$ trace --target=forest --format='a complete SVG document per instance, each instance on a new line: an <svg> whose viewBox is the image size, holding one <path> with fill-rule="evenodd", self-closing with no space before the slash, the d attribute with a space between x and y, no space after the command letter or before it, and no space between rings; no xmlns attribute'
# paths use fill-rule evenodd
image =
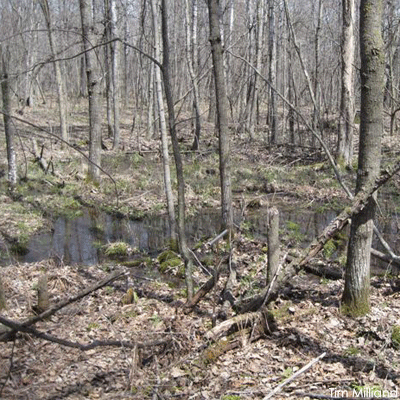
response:
<svg viewBox="0 0 400 400"><path fill-rule="evenodd" d="M0 15L0 399L199 399L241 400L248 399L400 399L400 235L400 0L1 0Z"/></svg>

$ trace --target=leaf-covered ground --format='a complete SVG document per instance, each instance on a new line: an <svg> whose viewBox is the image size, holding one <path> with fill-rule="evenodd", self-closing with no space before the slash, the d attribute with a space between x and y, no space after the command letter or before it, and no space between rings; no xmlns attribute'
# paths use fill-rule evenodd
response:
<svg viewBox="0 0 400 400"><path fill-rule="evenodd" d="M356 390L388 391L393 396L400 383L400 340L399 325L400 299L396 279L387 277L373 278L372 295L372 310L368 316L358 319L350 319L340 314L339 305L343 282L323 280L305 274L297 276L270 307L275 323L266 331L255 325L232 334L215 344L204 336L212 327L213 320L217 325L223 321L215 317L222 306L218 302L225 276L221 277L219 284L191 313L184 312L184 291L181 284L160 278L149 280L138 278L138 270L126 269L126 276L59 311L47 320L36 324L37 329L57 337L84 344L97 340L112 340L142 343L161 340L164 344L136 349L108 346L82 351L42 340L28 334L19 334L14 342L0 343L0 390L4 399L194 399L261 399L306 364L323 353L325 357L275 395L274 399L306 398L302 393L331 395L335 389L345 391L350 395ZM49 278L50 299L52 304L76 294L104 278L108 273L98 267L56 266L51 260L37 264L21 264L3 268L2 273L7 300L7 310L1 315L21 322L33 315L32 308L36 303L36 281L45 271ZM260 246L243 239L240 245L248 249L238 257L238 282L235 295L249 295L264 279L263 263L257 261ZM133 304L123 304L128 288L134 289ZM198 271L195 278L199 286L207 278ZM157 268L157 259L151 266L142 268ZM115 264L115 269L124 268Z"/></svg>

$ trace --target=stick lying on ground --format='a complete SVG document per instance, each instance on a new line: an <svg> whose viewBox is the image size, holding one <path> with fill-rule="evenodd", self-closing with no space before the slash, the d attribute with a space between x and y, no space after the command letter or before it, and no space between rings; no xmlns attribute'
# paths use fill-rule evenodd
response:
<svg viewBox="0 0 400 400"><path fill-rule="evenodd" d="M3 342L13 340L15 333L19 331L23 331L22 328L26 328L33 325L37 322L47 318L54 314L61 309L83 298L93 292L105 286L111 282L126 274L124 271L115 271L107 276L102 280L97 283L74 296L68 298L60 302L54 306L45 311L38 315L21 323L15 322L15 326L13 327L6 323L2 323L6 326L10 327L12 330L4 333L0 335L0 342ZM6 321L10 321L8 320L4 319ZM4 317L0 317L2 319ZM11 321L13 323L15 321Z"/></svg>

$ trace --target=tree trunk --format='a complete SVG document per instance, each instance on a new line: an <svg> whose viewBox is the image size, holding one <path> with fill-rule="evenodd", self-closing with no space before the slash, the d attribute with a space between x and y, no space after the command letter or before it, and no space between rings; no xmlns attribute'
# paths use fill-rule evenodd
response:
<svg viewBox="0 0 400 400"><path fill-rule="evenodd" d="M91 162L89 164L89 178L96 182L100 181L100 171L98 166L101 166L101 108L100 103L101 95L101 91L98 62L94 50L90 50L92 46L96 43L96 40L90 2L89 0L80 0L80 9L82 28L83 40L85 52L86 69L89 104L89 158Z"/></svg>
<svg viewBox="0 0 400 400"><path fill-rule="evenodd" d="M178 219L177 223L178 227L179 243L180 252L185 262L185 275L187 290L187 301L191 302L194 292L192 274L193 265L187 243L185 228L185 185L183 171L183 165L179 147L179 144L176 132L176 127L174 105L170 74L169 47L169 40L167 18L167 8L165 0L161 0L162 20L163 59L162 66L164 88L168 109L168 119L177 175L178 191Z"/></svg>
<svg viewBox="0 0 400 400"><path fill-rule="evenodd" d="M381 151L381 140L383 129L383 99L385 59L381 32L383 0L361 0L360 9L360 39L361 61L361 112L359 156L356 190L358 192L375 180L379 174ZM344 313L354 316L364 315L370 310L370 259L373 228L373 220L375 212L375 199L371 197L365 207L357 214L353 216L352 220L350 238L348 249L344 291L342 299L342 309Z"/></svg>
<svg viewBox="0 0 400 400"><path fill-rule="evenodd" d="M201 129L200 104L198 83L195 71L197 63L196 64L197 44L197 0L185 0L186 6L186 55L190 77L193 87L193 104L195 119L195 132L194 139L191 150L196 151L199 149L199 145Z"/></svg>
<svg viewBox="0 0 400 400"><path fill-rule="evenodd" d="M172 241L176 241L176 223L174 205L174 201L171 182L170 166L169 163L170 161L168 149L168 134L164 106L163 93L161 71L159 66L155 66L155 76L156 94L158 105L159 116L161 135L161 145L164 180L164 187L166 195L170 232L170 237ZM161 48L159 27L156 0L151 1L153 20L154 43L155 51L155 57L158 61L161 56Z"/></svg>
<svg viewBox="0 0 400 400"><path fill-rule="evenodd" d="M341 53L342 61L341 92L340 117L336 160L338 164L346 167L351 165L353 154L353 137L354 105L355 90L354 87L354 72L355 42L354 32L355 18L355 0L342 0L343 25L342 28L342 49Z"/></svg>
<svg viewBox="0 0 400 400"><path fill-rule="evenodd" d="M276 57L277 53L275 33L275 8L274 6L275 0L269 0L268 13L268 24L269 28L268 45L268 77L273 87L277 87L276 84L277 80L276 73ZM273 91L270 86L268 89L268 121L270 129L270 140L271 144L277 144L277 107L276 94L274 90Z"/></svg>
<svg viewBox="0 0 400 400"><path fill-rule="evenodd" d="M112 94L113 125L114 136L113 145L113 149L118 149L120 142L120 79L119 75L120 57L120 41L118 40L110 44L111 48L111 70ZM116 0L109 0L110 10L109 8L110 24L110 36L112 40L118 37L117 14L117 9Z"/></svg>
<svg viewBox="0 0 400 400"><path fill-rule="evenodd" d="M67 109L65 95L64 84L61 71L61 66L59 61L54 61L54 65L56 80L58 98L59 108L60 123L61 137L65 142L69 143L69 136L67 124ZM53 59L56 59L56 52L53 35L52 28L51 17L48 2L47 0L41 0L40 4L45 18L49 43L51 54Z"/></svg>
<svg viewBox="0 0 400 400"><path fill-rule="evenodd" d="M210 36L213 64L215 88L217 117L217 123L219 138L219 152L221 192L222 220L225 228L231 231L233 227L232 195L231 190L230 161L230 143L228 121L228 101L226 91L224 71L223 52L220 29L219 14L219 0L208 0Z"/></svg>
<svg viewBox="0 0 400 400"><path fill-rule="evenodd" d="M15 136L15 130L11 115L11 93L8 72L8 61L11 55L7 54L4 54L4 52L8 53L8 49L4 51L2 47L0 47L0 54L2 71L1 72L1 84L3 107L3 115L7 149L8 171L8 181L11 186L15 186L17 182L17 164L14 140Z"/></svg>

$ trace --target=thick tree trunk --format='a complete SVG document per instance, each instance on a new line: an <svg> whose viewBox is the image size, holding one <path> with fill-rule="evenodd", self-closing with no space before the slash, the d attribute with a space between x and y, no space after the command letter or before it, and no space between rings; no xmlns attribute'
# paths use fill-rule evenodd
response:
<svg viewBox="0 0 400 400"><path fill-rule="evenodd" d="M82 31L85 54L87 82L89 102L89 158L92 163L89 163L89 178L96 182L100 181L100 171L98 166L101 166L101 115L102 117L100 102L101 92L100 79L98 71L98 64L94 50L90 50L92 46L96 43L96 38L94 32L94 27L91 9L91 4L89 0L80 0L80 10L82 27Z"/></svg>
<svg viewBox="0 0 400 400"><path fill-rule="evenodd" d="M11 115L12 110L11 105L11 93L8 72L8 64L9 54L4 54L4 50L0 46L0 59L2 71L1 72L1 84L3 108L3 115L7 150L8 172L8 181L11 186L15 186L17 182L17 165L14 139L15 137L15 130Z"/></svg>
<svg viewBox="0 0 400 400"><path fill-rule="evenodd" d="M217 120L219 139L219 152L220 172L221 192L222 220L225 227L231 231L233 227L233 221L232 198L230 168L230 142L228 122L228 113L229 107L227 98L224 72L223 51L221 39L219 16L219 0L208 0L210 35L210 40L212 53L216 98Z"/></svg>
<svg viewBox="0 0 400 400"><path fill-rule="evenodd" d="M355 0L342 0L342 16L343 20L342 33L342 46L341 55L342 59L341 94L340 115L336 161L340 165L347 166L351 165L353 154L353 135L354 105L354 73L355 43L354 31L355 19Z"/></svg>
<svg viewBox="0 0 400 400"><path fill-rule="evenodd" d="M385 58L381 31L383 0L361 0L360 9L360 39L361 61L361 114L359 156L356 191L358 192L371 182L375 180L379 174L381 151L381 139L383 131L383 97ZM348 250L344 291L342 301L342 309L344 313L355 316L366 314L370 308L369 296L370 282L370 260L373 229L373 220L375 212L375 200L371 197L365 207L357 214L353 216Z"/></svg>

